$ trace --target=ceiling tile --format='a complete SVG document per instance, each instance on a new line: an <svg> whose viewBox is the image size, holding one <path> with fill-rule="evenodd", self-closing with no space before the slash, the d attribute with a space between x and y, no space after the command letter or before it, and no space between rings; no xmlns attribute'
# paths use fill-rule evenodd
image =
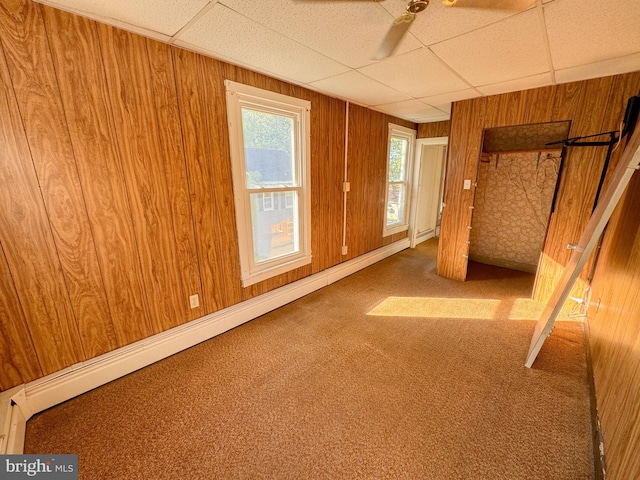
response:
<svg viewBox="0 0 640 480"><path fill-rule="evenodd" d="M423 103L414 99L383 105L379 105L372 107L376 110L402 118L410 119L417 118L429 118L441 116L447 113Z"/></svg>
<svg viewBox="0 0 640 480"><path fill-rule="evenodd" d="M51 1L45 0L40 2L60 9L73 11L75 13L83 13L88 16L107 23L114 24L113 20L164 34L168 36L172 36L209 3L209 0L138 0L134 1L128 0L57 0Z"/></svg>
<svg viewBox="0 0 640 480"><path fill-rule="evenodd" d="M553 84L550 73L542 73L544 74L534 75L529 77L517 79L499 83L477 87L477 89L485 95L490 95L534 88L550 85Z"/></svg>
<svg viewBox="0 0 640 480"><path fill-rule="evenodd" d="M310 83L308 87L345 99L350 99L365 106L376 104L392 103L410 99L408 96L389 87L381 84L370 78L356 71L351 71L346 73L330 78L315 82Z"/></svg>
<svg viewBox="0 0 640 480"><path fill-rule="evenodd" d="M597 0L559 0L544 6L544 11L554 69L562 69L592 63L636 53L640 50L640 3L636 0L620 0L604 2Z"/></svg>
<svg viewBox="0 0 640 480"><path fill-rule="evenodd" d="M475 89L470 88L462 90L449 93L418 98L423 102L433 106L439 105L452 102L457 101L473 98L481 96L481 94Z"/></svg>
<svg viewBox="0 0 640 480"><path fill-rule="evenodd" d="M451 103L446 103L448 104L439 105L435 105L435 109L436 108L443 111L444 112L450 114L451 112Z"/></svg>
<svg viewBox="0 0 640 480"><path fill-rule="evenodd" d="M425 45L431 45L461 35L504 19L526 9L536 2L533 0L482 0L482 8L474 7L474 0L460 0L455 7L446 7L438 0L430 2L427 9L417 15L415 20L410 28L410 32ZM406 10L407 0L387 0L379 4L395 17L399 16ZM498 5L502 8L494 8Z"/></svg>
<svg viewBox="0 0 640 480"><path fill-rule="evenodd" d="M533 9L506 19L500 22L430 47L441 59L474 86L492 84L529 76L548 71L548 64L545 44L539 24L537 12Z"/></svg>
<svg viewBox="0 0 640 480"><path fill-rule="evenodd" d="M359 69L360 72L386 85L415 97L420 97L452 92L465 88L469 86L455 75L446 67L426 47L400 55L393 56L374 64Z"/></svg>
<svg viewBox="0 0 640 480"><path fill-rule="evenodd" d="M224 4L249 18L334 59L352 68L357 68L374 62L372 58L394 19L392 15L375 2L355 1L338 1L338 2L286 0L253 1L241 0L222 0ZM407 34L396 51L401 53L423 46L414 38Z"/></svg>
<svg viewBox="0 0 640 480"><path fill-rule="evenodd" d="M282 78L301 83L306 83L347 71L348 67L260 25L218 3L208 12L181 32L175 44L226 59Z"/></svg>
<svg viewBox="0 0 640 480"><path fill-rule="evenodd" d="M633 54L618 58L570 68L555 71L556 81L559 83L563 83L607 76L636 71L640 71L640 52Z"/></svg>

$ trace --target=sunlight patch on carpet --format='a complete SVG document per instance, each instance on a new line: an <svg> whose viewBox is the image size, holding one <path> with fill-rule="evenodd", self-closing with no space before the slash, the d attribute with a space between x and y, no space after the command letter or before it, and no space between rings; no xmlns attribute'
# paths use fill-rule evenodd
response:
<svg viewBox="0 0 640 480"><path fill-rule="evenodd" d="M367 313L367 315L382 316L445 318L486 319L493 319L502 300L485 299L447 298L413 297L400 297L390 296Z"/></svg>

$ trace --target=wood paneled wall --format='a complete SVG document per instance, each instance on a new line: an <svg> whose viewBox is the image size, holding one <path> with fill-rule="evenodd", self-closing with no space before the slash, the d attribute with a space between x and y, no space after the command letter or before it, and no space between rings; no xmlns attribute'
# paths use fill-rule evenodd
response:
<svg viewBox="0 0 640 480"><path fill-rule="evenodd" d="M420 124L418 123L417 138L430 138L445 137L449 136L450 126L450 121L438 121L440 122L435 122Z"/></svg>
<svg viewBox="0 0 640 480"><path fill-rule="evenodd" d="M605 233L600 255L592 284L591 299L588 311L589 334L597 401L604 441L607 470L607 478L611 480L623 480L640 477L640 375L640 173L636 172L612 217Z"/></svg>
<svg viewBox="0 0 640 480"><path fill-rule="evenodd" d="M0 5L0 324L0 391L27 382L226 307L342 262L345 102L261 75L26 0L5 0ZM225 79L311 100L312 265L242 289L234 211L224 84ZM349 197L350 259L393 240L382 238L382 207L384 176L379 173L386 159L387 121L404 122L369 110L356 108L349 134L354 149L349 158L353 194ZM189 309L188 295L199 294L201 307ZM380 224L369 230L372 216L380 216Z"/></svg>
<svg viewBox="0 0 640 480"><path fill-rule="evenodd" d="M350 259L408 236L408 232L403 232L382 238L386 196L386 186L389 122L409 128L416 129L416 124L351 104L349 112L347 178L352 185L347 197L347 219L346 242L349 251L345 258Z"/></svg>
<svg viewBox="0 0 640 480"><path fill-rule="evenodd" d="M473 190L462 190L464 179L476 180L483 128L570 120L571 124L570 137L579 136L617 129L626 105L627 98L638 93L640 86L640 72L498 95L453 103L450 140L441 235L437 269L439 274L452 279L464 280L467 274L469 229L474 199ZM548 299L570 255L565 245L575 243L589 219L599 177L606 153L606 147L581 148L569 148L562 175L555 212L551 215L535 286L534 297L542 301ZM614 167L621 151L621 147L615 153L610 170Z"/></svg>

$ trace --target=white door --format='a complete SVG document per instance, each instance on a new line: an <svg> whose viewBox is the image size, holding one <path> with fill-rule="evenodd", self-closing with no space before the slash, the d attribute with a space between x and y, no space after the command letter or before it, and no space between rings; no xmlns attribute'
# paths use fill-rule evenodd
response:
<svg viewBox="0 0 640 480"><path fill-rule="evenodd" d="M411 248L419 243L435 236L439 220L442 197L442 187L446 157L448 137L437 137L439 138L418 139L416 143L416 156L412 199Z"/></svg>

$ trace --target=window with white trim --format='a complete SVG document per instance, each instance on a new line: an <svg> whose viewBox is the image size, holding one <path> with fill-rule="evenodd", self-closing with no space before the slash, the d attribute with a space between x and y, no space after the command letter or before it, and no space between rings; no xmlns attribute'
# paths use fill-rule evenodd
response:
<svg viewBox="0 0 640 480"><path fill-rule="evenodd" d="M409 203L411 170L413 155L413 147L416 136L416 131L402 126L389 123L387 167L387 181L383 237L407 230L409 225Z"/></svg>
<svg viewBox="0 0 640 480"><path fill-rule="evenodd" d="M226 90L235 204L243 285L247 286L310 263L311 259L310 182L310 102L226 80Z"/></svg>

